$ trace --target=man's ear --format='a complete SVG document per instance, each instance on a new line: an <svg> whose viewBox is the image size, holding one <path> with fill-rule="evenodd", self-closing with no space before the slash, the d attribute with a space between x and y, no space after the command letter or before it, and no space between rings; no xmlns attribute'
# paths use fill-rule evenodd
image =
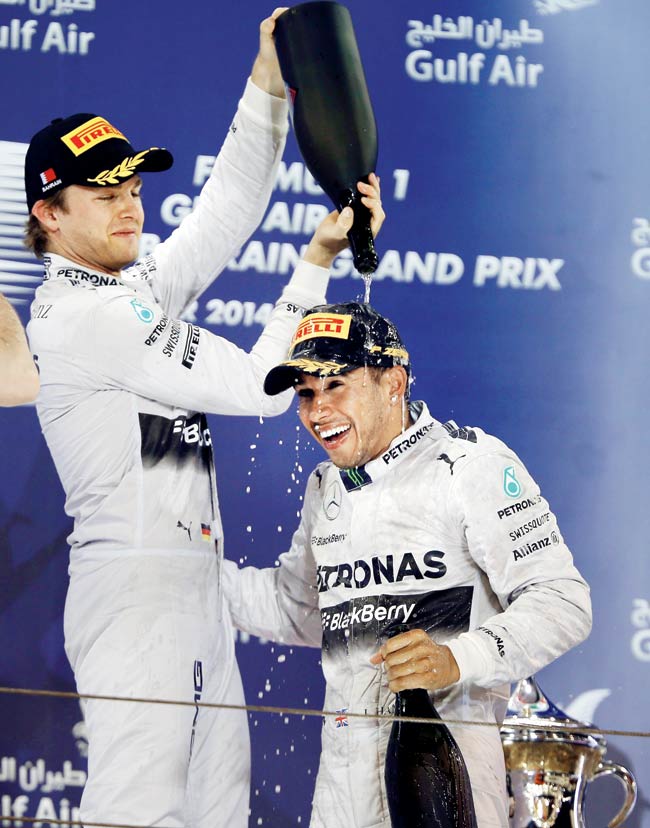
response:
<svg viewBox="0 0 650 828"><path fill-rule="evenodd" d="M408 386L408 378L407 373L403 366L393 366L385 372L388 379L388 387L390 397L397 396L398 399L405 397Z"/></svg>
<svg viewBox="0 0 650 828"><path fill-rule="evenodd" d="M43 227L49 232L55 231L58 227L58 208L53 206L46 201L41 199L34 204L31 212L38 220Z"/></svg>

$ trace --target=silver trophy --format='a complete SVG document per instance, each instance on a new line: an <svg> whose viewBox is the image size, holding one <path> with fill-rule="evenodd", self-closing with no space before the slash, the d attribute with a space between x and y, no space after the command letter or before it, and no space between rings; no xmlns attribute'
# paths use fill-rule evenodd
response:
<svg viewBox="0 0 650 828"><path fill-rule="evenodd" d="M571 718L553 704L543 693L532 676L519 682L510 698L507 713L501 729L501 735L509 781L510 805L510 828L586 828L583 812L585 789L590 781L606 775L615 775L625 787L625 800L620 811L609 824L609 828L621 825L631 812L636 801L637 785L633 775L623 766L604 760L606 741L601 735L588 732L592 726Z"/></svg>

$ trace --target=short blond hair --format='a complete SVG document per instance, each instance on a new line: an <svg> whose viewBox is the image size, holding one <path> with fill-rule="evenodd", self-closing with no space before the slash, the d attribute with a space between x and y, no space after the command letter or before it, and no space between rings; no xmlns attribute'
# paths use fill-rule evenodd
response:
<svg viewBox="0 0 650 828"><path fill-rule="evenodd" d="M42 258L47 249L48 237L47 232L40 222L37 217L31 213L25 227L25 232L24 245L35 254L36 258ZM44 200L47 207L56 207L66 212L66 206L65 188Z"/></svg>

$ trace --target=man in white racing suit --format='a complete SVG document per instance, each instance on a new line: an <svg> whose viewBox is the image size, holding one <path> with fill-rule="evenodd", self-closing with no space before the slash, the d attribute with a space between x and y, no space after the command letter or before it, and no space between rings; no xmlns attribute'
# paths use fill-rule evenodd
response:
<svg viewBox="0 0 650 828"><path fill-rule="evenodd" d="M287 408L291 394L271 401L263 393L264 376L284 355L303 309L324 300L330 262L346 245L353 212L331 213L320 225L251 353L180 318L184 309L212 282L260 221L270 196L287 134L287 106L271 35L278 10L261 25L260 51L230 130L194 212L149 256L124 269L136 257L143 220L139 173L167 169L173 161L166 149L135 150L120 131L102 117L85 112L53 123L33 137L26 159L26 187L29 210L28 243L45 257L45 282L37 289L28 335L42 375L37 415L66 493L66 511L74 520L64 624L66 649L80 694L187 701L189 706L85 699L84 712L89 741L88 778L80 806L83 823L145 825L178 828L244 828L248 822L250 762L246 712L200 708L196 702L245 703L234 652L231 619L221 600L220 576L223 542L210 435L205 414L278 414ZM359 187L376 229L383 219L375 177Z"/></svg>
<svg viewBox="0 0 650 828"><path fill-rule="evenodd" d="M503 442L479 430L436 421L423 402L408 403L409 357L394 326L367 305L348 303L312 308L299 325L288 358L269 373L264 387L272 395L295 386L302 423L330 456L309 477L300 523L289 551L281 556L279 567L261 570L227 563L225 582L235 625L245 631L289 644L322 645L322 662L326 683L325 710L339 715L324 717L321 758L312 809L311 828L374 828L390 826L384 779L384 759L391 723L372 716L392 711L393 693L406 688L427 688L442 719L481 722L488 726L450 726L468 767L479 828L508 828L504 759L498 729L509 694L508 683L537 671L588 636L591 623L590 590L575 567L549 506L519 458ZM389 637L405 624L410 630Z"/></svg>

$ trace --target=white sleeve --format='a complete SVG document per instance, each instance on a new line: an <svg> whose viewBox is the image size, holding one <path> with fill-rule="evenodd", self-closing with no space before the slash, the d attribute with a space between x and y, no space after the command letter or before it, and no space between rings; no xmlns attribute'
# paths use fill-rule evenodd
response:
<svg viewBox="0 0 650 828"><path fill-rule="evenodd" d="M100 288L102 301L95 306L85 321L87 333L85 337L91 346L85 356L88 371L105 387L128 390L140 396L193 411L221 414L274 415L286 410L292 398L292 391L271 398L263 392L263 382L268 371L284 359L302 313L306 308L324 301L324 290L328 277L327 269L301 262L279 299L263 332L249 354L225 339L197 326L169 317L161 307L129 289Z"/></svg>
<svg viewBox="0 0 650 828"><path fill-rule="evenodd" d="M209 178L203 187L196 206L169 238L156 247L151 257L154 266L151 282L157 299L168 315L178 316L222 271L261 222L272 192L285 143L288 126L286 101L263 92L249 80L235 116ZM146 259L139 264L145 273L152 269Z"/></svg>
<svg viewBox="0 0 650 828"><path fill-rule="evenodd" d="M233 561L224 561L224 593L229 603L234 625L240 630L284 644L320 647L322 640L322 629L318 601L316 566L311 549L308 493L300 524L293 537L290 550L279 557L279 566L261 569L253 567L238 568Z"/></svg>
<svg viewBox="0 0 650 828"><path fill-rule="evenodd" d="M515 681L535 673L587 637L591 628L591 604L588 586L574 565L571 553L565 544L554 516L536 484L515 454L504 451L476 457L460 470L451 490L449 502L450 513L464 532L470 553L477 564L487 575L492 589L504 610L483 621L477 628L448 643L459 666L462 681L472 682L484 687Z"/></svg>

